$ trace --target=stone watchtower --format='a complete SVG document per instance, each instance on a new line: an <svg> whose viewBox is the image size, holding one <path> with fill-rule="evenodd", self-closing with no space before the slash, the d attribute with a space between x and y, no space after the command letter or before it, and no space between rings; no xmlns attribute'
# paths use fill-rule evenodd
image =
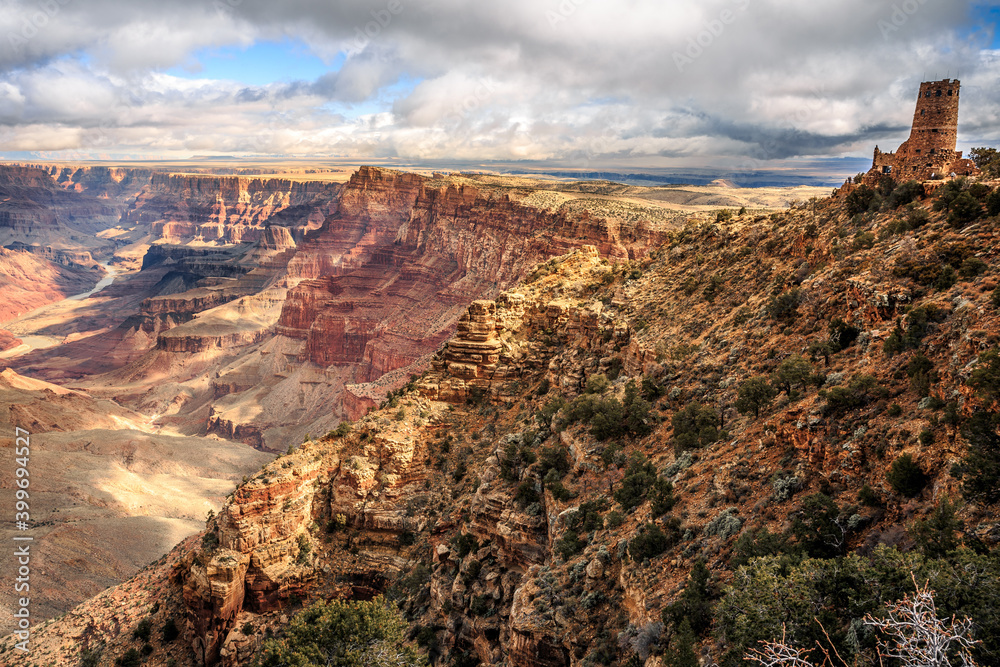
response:
<svg viewBox="0 0 1000 667"><path fill-rule="evenodd" d="M921 83L909 138L893 153L883 153L876 147L874 153L873 167L867 175L875 181L883 175L889 175L898 180L925 180L956 175L971 175L978 171L970 160L962 158L962 153L956 150L960 84L960 80L944 80Z"/></svg>

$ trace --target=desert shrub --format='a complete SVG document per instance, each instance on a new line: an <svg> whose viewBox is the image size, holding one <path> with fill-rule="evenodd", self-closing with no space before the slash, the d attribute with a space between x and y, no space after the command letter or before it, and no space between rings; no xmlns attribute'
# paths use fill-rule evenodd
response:
<svg viewBox="0 0 1000 667"><path fill-rule="evenodd" d="M997 429L1000 424L1000 416L984 411L978 411L971 416L962 427L961 433L968 443L968 451L960 467L963 480L963 495L968 499L984 503L994 503L1000 500L1000 437L997 433Z"/></svg>
<svg viewBox="0 0 1000 667"><path fill-rule="evenodd" d="M929 481L928 477L909 453L902 455L894 461L886 477L888 482L897 493L909 497L917 496Z"/></svg>
<svg viewBox="0 0 1000 667"><path fill-rule="evenodd" d="M308 563L312 548L312 546L308 536L304 534L300 534L297 539L298 552L296 560L298 564L304 564Z"/></svg>
<svg viewBox="0 0 1000 667"><path fill-rule="evenodd" d="M560 410L566 406L566 402L564 398L560 396L556 396L549 400L540 408L536 414L536 419L544 425L548 425L552 422L552 417Z"/></svg>
<svg viewBox="0 0 1000 667"><path fill-rule="evenodd" d="M713 443L719 439L718 422L718 416L714 409L696 402L692 402L676 413L672 419L673 435L675 447L678 451L698 448Z"/></svg>
<svg viewBox="0 0 1000 667"><path fill-rule="evenodd" d="M717 536L724 540L738 533L742 526L743 522L737 515L737 510L734 508L727 508L708 523L705 527L703 533L708 536Z"/></svg>
<svg viewBox="0 0 1000 667"><path fill-rule="evenodd" d="M792 320L798 315L798 307L802 299L802 291L798 288L793 288L775 296L772 296L765 307L766 314L773 319L778 320Z"/></svg>
<svg viewBox="0 0 1000 667"><path fill-rule="evenodd" d="M456 556L460 559L479 548L479 542L473 535L466 533L459 533L452 538L452 543L455 549Z"/></svg>
<svg viewBox="0 0 1000 667"><path fill-rule="evenodd" d="M699 558L694 563L684 588L676 601L664 607L661 613L662 622L668 627L679 628L684 621L688 622L692 631L697 635L703 635L709 630L712 622L713 599L716 597L711 588L711 574L704 560Z"/></svg>
<svg viewBox="0 0 1000 667"><path fill-rule="evenodd" d="M791 531L797 542L810 557L828 558L840 555L845 551L847 539L846 518L834 499L822 493L815 493L805 498L800 509L793 520Z"/></svg>
<svg viewBox="0 0 1000 667"><path fill-rule="evenodd" d="M776 501L785 501L792 497L802 486L802 482L797 476L788 474L776 473L771 480L771 484Z"/></svg>
<svg viewBox="0 0 1000 667"><path fill-rule="evenodd" d="M615 398L601 399L595 403L594 410L590 420L590 434L598 440L604 440L625 435L627 431L625 424L626 411L624 405Z"/></svg>
<svg viewBox="0 0 1000 667"><path fill-rule="evenodd" d="M359 667L363 665L394 665L398 667L416 667L425 663L425 658L405 642L406 622L396 607L380 596L370 601L320 601L299 612L285 628L283 638L265 641L258 663L261 667L277 667L285 665L326 665L346 667Z"/></svg>
<svg viewBox="0 0 1000 667"><path fill-rule="evenodd" d="M995 216L1000 215L1000 188L992 191L985 201L988 216Z"/></svg>
<svg viewBox="0 0 1000 667"><path fill-rule="evenodd" d="M652 432L651 404L641 397L639 387L633 379L626 385L623 400L623 406L625 414L624 427L627 433L636 437L643 437Z"/></svg>
<svg viewBox="0 0 1000 667"><path fill-rule="evenodd" d="M515 501L522 507L535 503L540 501L540 497L535 487L535 482L532 478L523 481L519 484L515 493Z"/></svg>
<svg viewBox="0 0 1000 667"><path fill-rule="evenodd" d="M839 386L820 391L820 396L826 399L828 411L833 414L843 413L867 405L872 398L882 396L887 393L885 389L878 387L877 382L873 376L861 374L857 374L852 378L847 386Z"/></svg>
<svg viewBox="0 0 1000 667"><path fill-rule="evenodd" d="M133 631L132 636L134 638L144 642L148 642L151 636L152 630L152 621L148 618L144 618Z"/></svg>
<svg viewBox="0 0 1000 667"><path fill-rule="evenodd" d="M853 241L852 248L854 250L870 249L874 247L876 240L876 236L871 232L865 231L861 231L856 233Z"/></svg>
<svg viewBox="0 0 1000 667"><path fill-rule="evenodd" d="M725 280L719 275L716 274L710 277L708 284L703 291L703 296L707 302L712 303L720 292Z"/></svg>
<svg viewBox="0 0 1000 667"><path fill-rule="evenodd" d="M634 561L640 562L648 558L653 558L663 553L679 541L680 532L678 519L674 518L666 523L666 532L656 522L648 522L640 530L638 534L628 542L628 553Z"/></svg>
<svg viewBox="0 0 1000 667"><path fill-rule="evenodd" d="M897 403L892 403L887 410L887 415L894 418L902 415L903 411L902 407Z"/></svg>
<svg viewBox="0 0 1000 667"><path fill-rule="evenodd" d="M120 657L116 659L115 663L116 667L139 667L142 661L142 657L139 651L134 648L130 648L127 652Z"/></svg>
<svg viewBox="0 0 1000 667"><path fill-rule="evenodd" d="M690 275L689 274L682 284L682 288L684 292L688 295L693 294L697 290L700 283L699 277Z"/></svg>
<svg viewBox="0 0 1000 667"><path fill-rule="evenodd" d="M813 361L818 361L821 357L824 361L824 365L829 366L830 355L835 353L836 351L829 341L813 341L808 346L807 351Z"/></svg>
<svg viewBox="0 0 1000 667"><path fill-rule="evenodd" d="M755 418L759 417L760 411L771 404L776 394L775 390L765 377L754 377L741 384L735 404L736 409L742 414L753 414Z"/></svg>
<svg viewBox="0 0 1000 667"><path fill-rule="evenodd" d="M722 667L746 665L743 655L761 640L780 638L784 632L788 641L796 646L814 648L809 657L813 664L823 664L824 656L817 646L830 647L830 642L847 664L867 664L862 655L873 652L875 637L865 634L857 620L868 614L879 616L888 601L897 600L913 590L913 579L928 583L936 591L937 617L970 616L977 625L977 636L984 642L973 650L979 664L996 664L992 657L1000 644L1000 559L963 549L953 552L948 559L928 559L916 552L905 553L880 545L866 558L855 554L829 559L805 559L791 562L785 556L758 558L736 571L717 606L715 616L716 635L726 643L728 650L720 661Z"/></svg>
<svg viewBox="0 0 1000 667"><path fill-rule="evenodd" d="M602 394L610 387L611 383L607 376L601 372L596 374L592 375L587 379L585 391L586 394Z"/></svg>
<svg viewBox="0 0 1000 667"><path fill-rule="evenodd" d="M1000 309L1000 285L992 291L990 299L990 303L994 309ZM1000 190L997 191L1000 192Z"/></svg>
<svg viewBox="0 0 1000 667"><path fill-rule="evenodd" d="M859 328L849 324L839 317L833 319L830 323L828 328L830 345L834 351L841 351L851 346L862 332Z"/></svg>
<svg viewBox="0 0 1000 667"><path fill-rule="evenodd" d="M340 438L349 434L352 429L352 424L349 420L344 420L334 429L328 433L328 437Z"/></svg>
<svg viewBox="0 0 1000 667"><path fill-rule="evenodd" d="M582 421L589 422L591 435L600 440L629 435L640 437L647 435L652 431L651 404L640 396L640 390L635 381L630 381L626 386L623 402L613 397L604 398L594 394L583 394L572 401L565 411L567 423Z"/></svg>
<svg viewBox="0 0 1000 667"><path fill-rule="evenodd" d="M583 502L578 508L576 513L572 514L568 522L569 527L574 530L579 532L588 533L601 529L604 523L602 516L603 511L607 508L607 501L603 497L593 500Z"/></svg>
<svg viewBox="0 0 1000 667"><path fill-rule="evenodd" d="M922 397L929 395L931 384L937 380L933 362L922 353L917 353L909 363L906 369L907 374L911 381L911 385L918 395Z"/></svg>
<svg viewBox="0 0 1000 667"><path fill-rule="evenodd" d="M671 482L665 478L661 477L657 477L653 482L647 494L648 499L650 500L652 516L658 517L670 511L673 507L676 501L673 495L673 486Z"/></svg>
<svg viewBox="0 0 1000 667"><path fill-rule="evenodd" d="M103 655L103 646L96 646L92 648L85 648L80 651L79 658L80 660L79 667L99 667L101 659Z"/></svg>
<svg viewBox="0 0 1000 667"><path fill-rule="evenodd" d="M649 376L643 376L641 384L641 397L647 401L653 402L660 398L666 394L666 387L659 383L653 378Z"/></svg>
<svg viewBox="0 0 1000 667"><path fill-rule="evenodd" d="M955 533L963 527L961 521L956 517L954 504L946 497L942 497L932 513L928 518L916 522L910 533L918 547L928 558L936 558L944 556L958 547L959 543Z"/></svg>
<svg viewBox="0 0 1000 667"><path fill-rule="evenodd" d="M624 522L624 516L616 510L612 510L607 515L605 519L605 525L610 529L619 528Z"/></svg>
<svg viewBox="0 0 1000 667"><path fill-rule="evenodd" d="M852 216L869 211L872 206L877 204L878 200L878 193L867 185L861 184L850 192L846 198L845 203L845 208L848 215Z"/></svg>
<svg viewBox="0 0 1000 667"><path fill-rule="evenodd" d="M909 209L906 220L908 227L914 230L921 228L929 222L930 218L929 214L925 209L915 206Z"/></svg>
<svg viewBox="0 0 1000 667"><path fill-rule="evenodd" d="M985 212L983 206L973 195L966 191L959 194L951 203L949 209L948 222L952 227L959 228L969 224L982 217Z"/></svg>
<svg viewBox="0 0 1000 667"><path fill-rule="evenodd" d="M532 430L507 442L500 463L500 474L503 479L509 481L518 481L524 469L537 461L537 456L533 448L535 444L535 436Z"/></svg>
<svg viewBox="0 0 1000 667"><path fill-rule="evenodd" d="M813 373L813 368L809 361L798 355L793 355L782 361L771 377L774 384L788 394L791 394L793 385L798 384L804 392Z"/></svg>
<svg viewBox="0 0 1000 667"><path fill-rule="evenodd" d="M582 551L586 545L585 541L581 539L579 535L575 530L569 529L557 541L555 547L556 551L564 560L568 560L578 553Z"/></svg>
<svg viewBox="0 0 1000 667"><path fill-rule="evenodd" d="M965 194L965 187L967 183L967 179L963 178L960 178L949 181L936 190L933 206L934 210L949 212L957 199L963 194Z"/></svg>
<svg viewBox="0 0 1000 667"><path fill-rule="evenodd" d="M174 619L170 618L165 623L162 630L162 638L165 643L173 642L179 636L180 632Z"/></svg>
<svg viewBox="0 0 1000 667"><path fill-rule="evenodd" d="M950 265L945 264L941 268L941 269L933 283L933 287L938 290L947 290L956 284L958 277L954 268Z"/></svg>
<svg viewBox="0 0 1000 667"><path fill-rule="evenodd" d="M888 207L893 209L910 204L922 194L922 185L918 182L914 180L909 180L898 184L892 191L887 198L885 203Z"/></svg>
<svg viewBox="0 0 1000 667"><path fill-rule="evenodd" d="M769 556L773 556L790 551L790 546L786 537L779 533L771 533L765 526L755 530L751 529L742 533L734 543L730 553L729 566L734 571L739 567L747 565L752 559Z"/></svg>
<svg viewBox="0 0 1000 667"><path fill-rule="evenodd" d="M986 401L991 402L1000 400L1000 349L993 349L981 355L979 361L968 382L978 395Z"/></svg>
<svg viewBox="0 0 1000 667"><path fill-rule="evenodd" d="M986 272L988 268L987 263L977 257L967 257L962 263L959 269L959 274L962 278L969 279L974 278Z"/></svg>
<svg viewBox="0 0 1000 667"><path fill-rule="evenodd" d="M646 459L644 455L640 454L632 457L623 479L613 494L614 499L627 511L639 506L644 501L657 478L657 472L655 466Z"/></svg>
<svg viewBox="0 0 1000 667"><path fill-rule="evenodd" d="M570 469L570 465L567 448L559 444L551 446L542 447L539 460L540 472L543 476L547 476L551 471L555 471L557 478L561 479Z"/></svg>
<svg viewBox="0 0 1000 667"><path fill-rule="evenodd" d="M932 324L941 321L947 314L932 303L912 309L906 315L906 329L904 330L898 320L894 329L883 343L883 350L891 356L908 349L915 349L919 348L924 337L929 333Z"/></svg>
<svg viewBox="0 0 1000 667"><path fill-rule="evenodd" d="M677 627L670 640L667 649L664 653L664 664L673 667L700 667L701 663L696 652L697 644L697 638L689 619L685 617Z"/></svg>
<svg viewBox="0 0 1000 667"><path fill-rule="evenodd" d="M881 505L881 500L878 494L868 483L863 485L858 494L858 500L864 505L868 507L877 507Z"/></svg>
<svg viewBox="0 0 1000 667"><path fill-rule="evenodd" d="M969 152L969 157L974 163L983 173L983 177L989 179L994 179L1000 176L1000 151L994 148L982 147L973 147Z"/></svg>
<svg viewBox="0 0 1000 667"><path fill-rule="evenodd" d="M565 487L561 481L556 481L548 480L545 482L546 488L548 488L554 499L561 502L566 501L575 497L574 493Z"/></svg>

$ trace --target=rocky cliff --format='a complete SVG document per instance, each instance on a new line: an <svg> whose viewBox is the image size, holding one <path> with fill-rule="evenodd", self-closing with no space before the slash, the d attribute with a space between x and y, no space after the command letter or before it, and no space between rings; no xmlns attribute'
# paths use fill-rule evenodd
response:
<svg viewBox="0 0 1000 667"><path fill-rule="evenodd" d="M200 544L185 543L147 574L143 586L123 585L135 599L129 611L103 610L97 601L38 633L41 645L55 652L86 618L101 627L108 660L134 645L129 631L146 608L158 624L171 617L184 626L176 642L154 642L150 663L249 665L267 632L277 632L306 600L387 594L400 602L416 639L437 664L567 665L668 663L683 634L674 613L702 622L684 645L697 658L736 664L772 619L745 624L737 601L785 575L756 556L785 553L785 568L829 568L818 583L849 569L900 563L972 572L940 559L922 532L945 498L965 498L947 539L968 545L947 557L975 565L979 593L996 588L999 529L974 454L999 436L981 420L996 410L1000 292L997 286L997 218L982 215L971 221L931 211L933 200L925 195L910 206L857 217L839 200L814 201L785 213L697 221L670 234L645 257L591 245L535 265L523 281L460 309L455 335L439 348L425 371L363 419L294 448L245 482L208 526ZM803 577L752 603L770 611L777 598L788 601L785 619L801 639L820 613L836 645L863 658L866 646L849 642L852 618L843 618L840 587L800 600L811 580ZM294 289L321 293L306 317L282 320L287 328L350 315L330 282L310 278ZM989 607L947 593L940 598L944 613L971 613L988 650L997 625ZM475 196L445 187L439 195L475 208ZM421 215L400 222L401 250L420 242L406 241ZM703 564L709 573L700 593L688 577ZM868 591L871 580L846 575L849 590ZM359 354L361 337L354 343L331 354ZM364 273L342 291L364 289ZM591 223L572 221L586 237Z"/></svg>
<svg viewBox="0 0 1000 667"><path fill-rule="evenodd" d="M301 233L310 228L310 222L328 213L340 189L340 184L318 181L295 181L284 179L173 174L156 172L124 214L122 220L124 225L148 227L153 238L172 243L183 243L193 240L224 243L256 242L261 236L265 221L280 224L282 220L275 215L283 211L294 213L293 223L298 225L297 233Z"/></svg>
<svg viewBox="0 0 1000 667"><path fill-rule="evenodd" d="M452 330L465 304L475 298L488 297L513 284L538 260L591 242L606 257L639 258L663 237L665 229L649 224L630 224L564 208L552 211L512 200L513 193L449 179L433 179L363 167L344 188L339 212L303 244L289 266L290 279L307 279L291 289L277 329L282 335L304 340L308 360L322 366L352 364L361 367L355 377L370 382L397 368L405 366L437 347Z"/></svg>

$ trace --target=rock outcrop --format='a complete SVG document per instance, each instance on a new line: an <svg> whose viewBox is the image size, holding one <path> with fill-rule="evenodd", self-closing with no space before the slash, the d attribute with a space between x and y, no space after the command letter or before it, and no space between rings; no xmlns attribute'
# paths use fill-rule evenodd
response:
<svg viewBox="0 0 1000 667"><path fill-rule="evenodd" d="M467 302L489 297L514 284L537 261L591 243L604 256L623 258L642 256L666 231L642 223L630 225L569 210L550 211L514 202L509 193L481 190L475 186L364 167L355 174L342 193L339 210L318 233L305 241L288 267L290 279L306 279L291 288L278 328L279 334L306 341L307 360L324 367L349 364L359 367L356 377L370 382L433 351L452 331Z"/></svg>
<svg viewBox="0 0 1000 667"><path fill-rule="evenodd" d="M154 238L176 244L194 240L229 244L258 241L261 237L266 221L275 219L277 214L286 210L295 213L293 220L304 231L310 227L309 221L315 212L328 213L340 189L340 184L318 181L299 181L261 177L190 175L182 175L156 172L152 176L150 182L138 195L122 217L123 225L148 227Z"/></svg>

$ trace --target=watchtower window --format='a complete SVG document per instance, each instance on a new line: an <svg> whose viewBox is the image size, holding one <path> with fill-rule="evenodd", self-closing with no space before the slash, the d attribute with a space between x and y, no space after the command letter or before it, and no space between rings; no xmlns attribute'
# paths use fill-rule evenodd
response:
<svg viewBox="0 0 1000 667"><path fill-rule="evenodd" d="M890 174L892 170L892 166L890 165L884 165L882 168L882 173L885 174Z"/></svg>
<svg viewBox="0 0 1000 667"><path fill-rule="evenodd" d="M948 92L948 96L953 96L953 90L949 90Z"/></svg>
<svg viewBox="0 0 1000 667"><path fill-rule="evenodd" d="M938 133L939 130L937 128L933 128L935 129L932 129L933 134L934 133Z"/></svg>
<svg viewBox="0 0 1000 667"><path fill-rule="evenodd" d="M931 91L929 90L928 89L925 93L925 97L929 98L930 96L931 98Z"/></svg>
<svg viewBox="0 0 1000 667"><path fill-rule="evenodd" d="M925 109L921 109L920 114L921 116L925 115Z"/></svg>
<svg viewBox="0 0 1000 667"><path fill-rule="evenodd" d="M935 95L936 97L940 97L942 95L942 91L939 89L937 89Z"/></svg>
<svg viewBox="0 0 1000 667"><path fill-rule="evenodd" d="M921 149L916 149L916 154L920 154L921 153Z"/></svg>

